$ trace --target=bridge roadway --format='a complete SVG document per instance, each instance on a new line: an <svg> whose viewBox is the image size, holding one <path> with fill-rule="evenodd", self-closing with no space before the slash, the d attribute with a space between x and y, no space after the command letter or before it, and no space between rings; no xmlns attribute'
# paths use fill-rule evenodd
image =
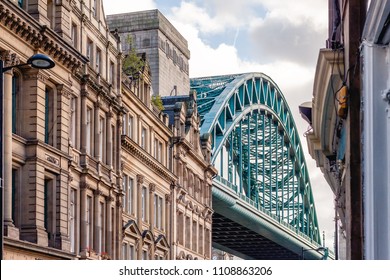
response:
<svg viewBox="0 0 390 280"><path fill-rule="evenodd" d="M296 126L287 102L276 84L267 76L261 73L246 73L242 74L218 76L191 79L191 89L196 91L198 112L201 117L201 135L210 134L212 139L212 162L219 172L214 180L212 193L214 211L212 237L214 247L233 254L244 259L303 259L320 259L328 256L328 250L320 246L321 240L312 191L305 160Z"/></svg>

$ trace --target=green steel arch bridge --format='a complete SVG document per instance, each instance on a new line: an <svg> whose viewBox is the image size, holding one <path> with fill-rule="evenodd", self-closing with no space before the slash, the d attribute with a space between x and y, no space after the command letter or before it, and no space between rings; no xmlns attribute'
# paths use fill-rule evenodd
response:
<svg viewBox="0 0 390 280"><path fill-rule="evenodd" d="M212 137L212 161L219 173L214 179L212 192L214 209L212 238L214 247L246 259L320 259L328 255L328 250L320 246L321 238L312 191L304 156L299 137L292 114L284 97L277 85L267 76L261 73L247 73L243 74L196 78L191 79L191 90L196 91L198 112L201 117L201 135L208 132Z"/></svg>

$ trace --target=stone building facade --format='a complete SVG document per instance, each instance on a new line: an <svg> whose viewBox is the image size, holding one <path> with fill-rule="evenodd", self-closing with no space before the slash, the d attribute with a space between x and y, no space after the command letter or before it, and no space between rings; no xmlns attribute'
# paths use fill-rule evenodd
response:
<svg viewBox="0 0 390 280"><path fill-rule="evenodd" d="M151 69L153 94L162 96L179 95L188 95L190 89L189 82L189 66L190 52L188 48L188 42L164 16L159 10L145 11L112 15L107 15L107 22L112 30L117 30L122 39L122 47L124 52L128 51L129 46L126 41L127 36L131 34L133 43L138 52L146 53Z"/></svg>
<svg viewBox="0 0 390 280"><path fill-rule="evenodd" d="M122 74L122 54L119 34L110 32L105 19L101 0L87 1L65 0L5 0L0 2L0 55L6 66L24 64L34 53L43 53L51 56L57 65L52 69L38 70L26 65L4 72L5 117L4 134L4 259L209 259L211 249L211 178L215 171L210 164L210 143L207 137L201 141L199 137L199 122L193 97L185 97L175 105L171 119L168 105L166 112L161 112L151 104L151 70L147 62L139 78L132 80Z"/></svg>
<svg viewBox="0 0 390 280"><path fill-rule="evenodd" d="M172 212L172 250L174 259L211 259L211 253L212 207L212 178L217 174L217 170L210 164L211 150L211 138L208 134L200 135L200 117L197 111L196 98L196 92L186 96L166 97L162 98L165 108L164 112L168 114L173 131L172 145L173 149L173 172L179 177L172 191L172 197L174 201Z"/></svg>

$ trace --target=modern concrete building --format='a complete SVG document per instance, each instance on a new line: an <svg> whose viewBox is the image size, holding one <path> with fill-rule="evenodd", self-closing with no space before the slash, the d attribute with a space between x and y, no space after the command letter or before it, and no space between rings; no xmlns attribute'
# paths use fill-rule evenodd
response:
<svg viewBox="0 0 390 280"><path fill-rule="evenodd" d="M190 87L189 82L189 64L190 54L187 41L165 17L159 10L145 11L121 14L107 15L107 21L111 30L116 30L121 38L123 52L128 51L129 45L126 38L131 35L133 44L135 45L137 52L146 53L151 69L153 94L163 96L184 95L188 95Z"/></svg>
<svg viewBox="0 0 390 280"><path fill-rule="evenodd" d="M199 139L199 122L194 97L185 96L168 104L166 114L151 104L151 70L147 61L136 79L130 79L122 73L122 55L119 36L110 32L105 20L101 1L61 1L41 0L17 1L5 0L0 2L0 57L6 67L25 63L36 52L50 55L57 65L52 69L38 70L26 65L4 72L5 117L4 136L4 238L3 259L209 259L211 250L211 178L216 172L210 164L210 138ZM171 73L173 80L177 77Z"/></svg>
<svg viewBox="0 0 390 280"><path fill-rule="evenodd" d="M390 259L390 217L388 204L390 195L389 166L389 105L390 71L389 54L390 30L388 22L390 11L390 1L344 1L334 0L329 2L329 38L326 48L320 50L315 78L310 122L313 130L307 134L309 152L323 172L335 196L336 209L340 227L339 244L340 258L353 259Z"/></svg>

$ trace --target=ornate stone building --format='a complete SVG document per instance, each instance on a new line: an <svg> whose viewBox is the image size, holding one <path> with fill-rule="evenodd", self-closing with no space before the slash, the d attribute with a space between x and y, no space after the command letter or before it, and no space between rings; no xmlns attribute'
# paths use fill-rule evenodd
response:
<svg viewBox="0 0 390 280"><path fill-rule="evenodd" d="M163 97L163 101L165 108L164 112L168 114L172 128L174 133L172 142L173 152L173 171L179 177L172 191L172 195L174 202L172 212L172 249L175 259L211 259L211 253L212 207L212 196L211 192L212 182L212 178L217 174L217 170L210 164L211 146L211 138L208 134L200 135L200 117L197 111L196 98L196 94L192 93L188 96Z"/></svg>
<svg viewBox="0 0 390 280"><path fill-rule="evenodd" d="M1 0L0 5L0 55L6 66L24 64L34 53L43 53L51 56L57 65L52 69L38 70L26 65L14 68L4 73L5 124L4 129L4 238L3 259L207 259L211 250L211 179L215 171L210 164L210 139L199 140L199 120L194 96L167 101L165 114L151 105L151 71L147 63L138 79L130 80L122 74L122 55L119 34L110 32L105 19L101 0L86 1L70 0Z"/></svg>
<svg viewBox="0 0 390 280"><path fill-rule="evenodd" d="M36 70L27 66L16 68L6 73L5 92L9 99L5 118L12 121L12 130L7 139L7 149L13 150L5 160L6 173L4 177L5 193L5 223L6 232L4 251L4 258L10 259L85 258L110 255L113 259L120 257L121 247L117 241L122 237L120 148L122 115L120 71L122 55L118 51L119 41L111 35L105 23L101 1L55 1L47 0L11 1L7 0L0 3L0 46L2 59L13 65L24 62L34 53L45 53L55 60L56 66L49 70Z"/></svg>
<svg viewBox="0 0 390 280"><path fill-rule="evenodd" d="M168 127L168 116L162 113L150 103L150 71L147 63L140 80L132 81L125 76L122 91L123 105L125 112L123 116L123 129L121 139L122 147L123 201L123 232L122 259L171 259L170 251L171 229L171 206L172 208L171 186L178 178L172 173L171 162L170 141L173 133Z"/></svg>

